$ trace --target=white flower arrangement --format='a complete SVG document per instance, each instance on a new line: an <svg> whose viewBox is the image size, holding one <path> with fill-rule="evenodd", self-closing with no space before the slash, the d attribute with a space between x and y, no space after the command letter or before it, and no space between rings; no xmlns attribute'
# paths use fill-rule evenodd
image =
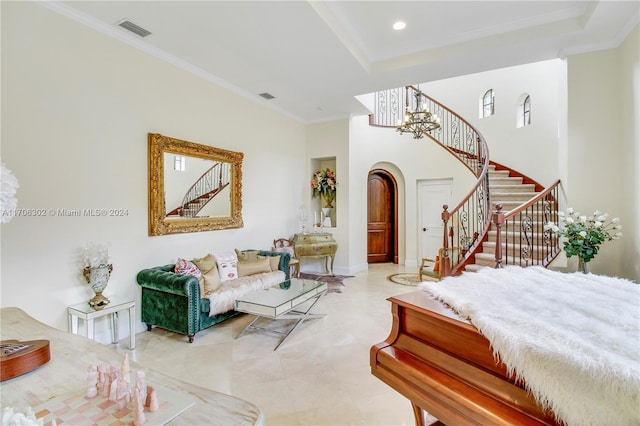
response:
<svg viewBox="0 0 640 426"><path fill-rule="evenodd" d="M3 212L10 212L16 209L17 203L16 193L19 186L18 181L14 174L6 167L5 163L1 162L0 165L0 208ZM8 223L13 218L13 214L8 214L2 213L0 216L0 223Z"/></svg>
<svg viewBox="0 0 640 426"><path fill-rule="evenodd" d="M608 222L608 214L597 211L590 216L581 215L572 208L567 208L566 213L558 211L559 223L562 228L551 221L545 225L545 229L549 229L559 237L567 237L563 247L568 258L576 255L586 263L592 260L597 254L602 243L606 241L616 240L622 237L621 226L619 218L613 218Z"/></svg>
<svg viewBox="0 0 640 426"><path fill-rule="evenodd" d="M108 248L106 244L101 244L91 243L84 247L83 252L83 259L85 267L90 268L94 268L103 266L107 266L109 263L109 259Z"/></svg>

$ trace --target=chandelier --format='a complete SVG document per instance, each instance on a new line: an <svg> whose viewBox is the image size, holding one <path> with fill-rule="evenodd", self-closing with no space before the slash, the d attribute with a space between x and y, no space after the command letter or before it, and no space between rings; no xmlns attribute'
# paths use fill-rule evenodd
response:
<svg viewBox="0 0 640 426"><path fill-rule="evenodd" d="M440 127L440 118L430 112L420 90L416 90L414 94L415 100L416 110L414 111L409 108L409 87L406 87L406 103L404 120L399 120L396 130L402 134L407 132L413 134L413 139L419 139L423 138L424 134Z"/></svg>

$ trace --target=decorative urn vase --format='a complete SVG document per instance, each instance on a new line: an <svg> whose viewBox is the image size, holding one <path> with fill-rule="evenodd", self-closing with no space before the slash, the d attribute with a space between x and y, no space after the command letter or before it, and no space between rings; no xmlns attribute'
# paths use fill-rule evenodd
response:
<svg viewBox="0 0 640 426"><path fill-rule="evenodd" d="M335 193L331 192L333 193L326 193L323 195L323 199L324 197L326 203L325 208L334 208L333 203L335 199Z"/></svg>
<svg viewBox="0 0 640 426"><path fill-rule="evenodd" d="M102 294L107 286L113 267L111 263L106 265L100 265L96 267L85 267L83 270L83 274L87 282L91 287L95 294L95 295L89 302L90 306L97 310L103 309L106 305L110 303L110 300Z"/></svg>

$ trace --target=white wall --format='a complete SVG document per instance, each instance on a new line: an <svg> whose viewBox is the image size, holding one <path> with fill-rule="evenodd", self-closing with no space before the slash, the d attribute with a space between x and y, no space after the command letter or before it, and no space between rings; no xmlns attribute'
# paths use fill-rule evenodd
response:
<svg viewBox="0 0 640 426"><path fill-rule="evenodd" d="M495 70L421 84L420 87L426 94L439 101L462 116L484 136L489 147L491 160L508 166L537 181L544 186L552 184L559 176L558 152L559 148L559 112L566 101L561 98L560 86L565 70L564 63L560 60L552 60ZM531 124L522 128L516 128L516 122L518 101L524 93L530 94L531 103ZM479 100L488 89L493 89L495 96L495 115L479 119Z"/></svg>
<svg viewBox="0 0 640 426"><path fill-rule="evenodd" d="M76 252L89 242L109 243L114 270L105 295L116 294L134 299L140 297L135 275L143 268L174 262L177 257L196 258L209 252L239 248L269 248L276 237L294 234L297 224L291 206L299 206L309 195L305 163L305 128L301 124L115 40L31 2L2 2L2 159L19 179L19 209L127 209L125 217L64 217L50 213L43 217L17 217L1 227L1 306L18 306L45 323L66 330L66 306L88 300L93 294L81 276ZM148 237L147 132L153 132L244 153L243 176L243 229ZM108 338L106 321L96 325L101 340ZM121 335L126 336L127 323L123 320ZM248 127L245 117L252 117Z"/></svg>
<svg viewBox="0 0 640 426"><path fill-rule="evenodd" d="M399 214L399 232L399 263L417 267L418 247L418 227L417 184L419 180L453 179L453 200L461 200L475 183L475 179L465 166L434 142L427 138L416 140L407 135L400 135L393 130L368 126L368 116L353 117L350 135L350 144L351 158L349 170L350 182L350 246L351 265L367 264L367 179L369 171L380 165L389 165L386 169L394 175L400 186L399 202L405 202Z"/></svg>

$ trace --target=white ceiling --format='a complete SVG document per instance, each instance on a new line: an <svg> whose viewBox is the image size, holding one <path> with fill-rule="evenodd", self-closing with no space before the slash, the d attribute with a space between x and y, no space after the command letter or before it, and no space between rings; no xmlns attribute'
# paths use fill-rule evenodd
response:
<svg viewBox="0 0 640 426"><path fill-rule="evenodd" d="M268 105L304 123L320 122L368 112L354 97L379 90L424 82L601 49L617 47L640 20L640 1L322 1L63 1L45 2L41 4L224 86L255 101ZM125 18L150 31L150 36L141 38L116 25ZM400 33L390 28L396 20L404 20L408 27ZM276 98L268 102L257 95L266 91Z"/></svg>

